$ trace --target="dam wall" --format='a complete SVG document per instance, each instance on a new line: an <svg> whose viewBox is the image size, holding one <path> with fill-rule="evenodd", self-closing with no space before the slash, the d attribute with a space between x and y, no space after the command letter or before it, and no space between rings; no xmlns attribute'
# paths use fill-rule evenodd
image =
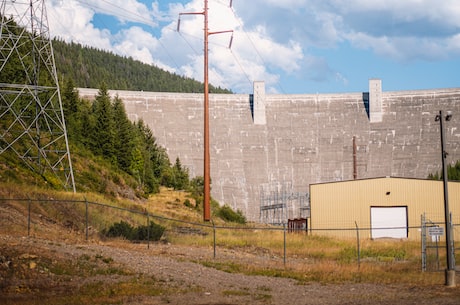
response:
<svg viewBox="0 0 460 305"><path fill-rule="evenodd" d="M434 120L440 110L453 112L452 121L445 122L447 161L450 165L460 159L460 88L388 92L382 92L381 80L369 80L369 92L328 94L266 94L263 82L254 82L254 93L249 95L241 94L210 94L210 122L211 196L219 202L241 210L249 220L260 221L263 197L281 186L288 186L291 194L308 192L309 184L316 183L390 176L409 178L426 178L429 174L441 171L441 152L439 123ZM129 118L134 121L142 118L152 130L159 144L165 147L172 162L179 157L183 166L189 168L191 177L203 175L203 94L166 93L108 90L112 96L117 94L124 102ZM97 89L81 89L79 89L80 97L93 98L97 93ZM287 216L291 218L302 216L297 206Z"/></svg>

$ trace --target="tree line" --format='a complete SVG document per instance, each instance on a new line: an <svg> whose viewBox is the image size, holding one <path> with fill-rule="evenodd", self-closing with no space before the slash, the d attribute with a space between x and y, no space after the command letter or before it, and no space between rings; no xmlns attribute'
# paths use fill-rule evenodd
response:
<svg viewBox="0 0 460 305"><path fill-rule="evenodd" d="M145 196L158 192L161 185L179 190L187 190L195 200L195 206L190 205L190 201L183 203L200 210L203 202L204 179L200 176L190 179L188 169L181 164L180 159L176 158L175 163L171 164L165 149L158 144L150 128L141 120L132 123L128 118L123 102L117 95L112 99L108 93L107 87L103 82L93 102L80 98L78 92L74 87L73 81L69 80L64 84L61 97L64 115L66 119L68 139L71 144L90 151L97 157L102 158L114 167L134 177ZM240 210L235 211L228 205L221 206L211 198L211 205L214 212L217 216L227 221L242 223L246 223L246 218Z"/></svg>
<svg viewBox="0 0 460 305"><path fill-rule="evenodd" d="M173 165L172 165L164 148L158 145L151 129L141 120L133 123L129 120L122 100L117 95L112 99L108 93L106 83L102 84L93 102L80 98L72 80L68 80L63 86L62 95L63 110L66 121L68 137L71 144L81 148L90 150L95 156L103 158L115 168L125 172L134 177L145 194L158 192L161 185L178 189L187 189L189 185L189 172L181 163L178 157Z"/></svg>
<svg viewBox="0 0 460 305"><path fill-rule="evenodd" d="M163 92L203 93L204 89L203 83L193 79L168 72L158 67L146 64L129 57L122 57L106 51L100 50L73 42L67 43L59 39L52 40L54 55L59 79L65 80L70 79L74 80L76 86L84 88L98 88L102 82L110 84L110 89ZM212 93L233 93L229 90L211 85L208 90Z"/></svg>
<svg viewBox="0 0 460 305"><path fill-rule="evenodd" d="M122 100L117 95L113 98L109 95L107 83L114 89L191 92L202 92L204 86L195 80L184 78L141 63L136 61L75 44L66 44L61 41L55 40L56 67L60 81L62 108L65 118L67 134L70 146L80 155L94 155L95 161L110 165L109 170L121 171L134 178L139 195L146 196L159 191L160 186L189 191L197 204L193 206L198 209L202 203L203 191L203 177L196 177L190 180L188 168L183 167L178 157L172 165L164 147L158 145L151 129L141 120L133 123L129 120ZM30 36L25 35L17 45L8 60L3 65L0 82L5 84L9 83L31 85L31 81L45 85L55 86L54 80L50 74L39 74L33 81L24 69L32 64L31 51L32 47ZM222 217L231 221L245 222L245 218L240 211L235 212L229 207L218 208L218 203L212 200L212 205ZM75 87L87 87L100 88L94 101L82 99ZM15 35L23 30L10 18L2 28L2 35L10 29ZM20 110L27 97L20 96L13 106ZM227 90L210 86L211 92L232 93ZM4 128L8 122L0 122L0 129ZM0 39L4 44L7 35L3 35ZM15 120L11 115L3 120ZM0 107L7 107L2 99ZM32 113L29 117L34 118Z"/></svg>
<svg viewBox="0 0 460 305"><path fill-rule="evenodd" d="M452 164L447 165L447 174L448 180L456 181L460 181L460 161L456 161L455 165L450 165ZM433 174L429 174L428 179L437 180L442 180L443 176L442 171L441 172L437 172Z"/></svg>

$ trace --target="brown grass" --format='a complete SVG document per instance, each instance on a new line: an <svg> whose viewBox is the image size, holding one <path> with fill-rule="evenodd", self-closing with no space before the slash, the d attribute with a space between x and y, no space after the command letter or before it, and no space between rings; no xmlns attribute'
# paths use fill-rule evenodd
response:
<svg viewBox="0 0 460 305"><path fill-rule="evenodd" d="M349 282L394 283L415 283L419 285L427 285L442 282L443 273L422 273L420 265L420 243L410 241L376 241L361 239L361 260L359 266L356 248L356 240L331 238L318 235L286 234L279 228L257 225L258 229L247 226L237 226L237 229L231 229L232 225L219 221L213 223L218 227L214 231L211 223L203 222L201 212L183 205L186 199L192 200L187 193L163 188L160 193L145 201L109 200L94 194L77 194L29 188L13 185L5 185L0 191L0 197L18 197L25 193L30 198L41 198L61 200L85 200L108 204L141 212L137 214L90 205L90 226L89 238L98 241L102 239L100 232L113 223L122 220L135 224L146 224L146 216L142 213L147 210L149 214L177 220L173 221L152 217L151 219L167 228L164 238L166 242L183 247L193 247L200 251L211 251L215 237L219 260L200 260L200 263L230 272L236 272L293 278L302 282L322 282L326 283ZM85 241L85 203L72 204L34 203L31 209L31 235L52 240L70 240ZM2 220L0 230L9 234L23 236L27 234L27 202L9 201L1 202L0 209ZM188 260L195 261L195 257L191 254ZM226 251L230 251L231 255L222 255Z"/></svg>

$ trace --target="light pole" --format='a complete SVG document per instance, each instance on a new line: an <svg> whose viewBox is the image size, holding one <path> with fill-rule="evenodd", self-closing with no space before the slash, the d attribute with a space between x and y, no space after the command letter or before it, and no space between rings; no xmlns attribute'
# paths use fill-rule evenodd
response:
<svg viewBox="0 0 460 305"><path fill-rule="evenodd" d="M449 206L448 201L448 185L447 168L446 161L447 153L445 150L445 133L443 125L443 120L450 121L452 117L451 111L447 111L445 117L442 110L440 110L438 115L436 115L435 121L439 121L440 123L441 144L442 158L442 164L444 196L445 227L446 233L446 256L447 264L445 274L445 285L451 287L455 287L455 268L454 264L452 237Z"/></svg>

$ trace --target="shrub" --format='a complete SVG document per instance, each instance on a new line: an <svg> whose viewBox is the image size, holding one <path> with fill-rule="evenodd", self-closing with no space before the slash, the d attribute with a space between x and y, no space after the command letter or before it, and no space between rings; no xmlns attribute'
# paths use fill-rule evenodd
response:
<svg viewBox="0 0 460 305"><path fill-rule="evenodd" d="M135 236L134 240L145 240L156 241L160 240L166 228L162 226L154 223L152 220L149 225L150 226L140 226L135 229L134 230L134 236Z"/></svg>
<svg viewBox="0 0 460 305"><path fill-rule="evenodd" d="M194 207L189 199L185 199L184 204L186 207L193 208Z"/></svg>
<svg viewBox="0 0 460 305"><path fill-rule="evenodd" d="M141 241L145 240L156 241L160 240L166 227L156 224L152 220L148 226L142 226L134 227L126 222L122 221L114 224L104 233L105 236L110 237L123 237L131 241Z"/></svg>
<svg viewBox="0 0 460 305"><path fill-rule="evenodd" d="M108 237L123 237L129 240L132 240L133 231L134 229L129 223L122 221L121 222L113 224L104 235Z"/></svg>
<svg viewBox="0 0 460 305"><path fill-rule="evenodd" d="M217 216L226 221L244 224L246 223L246 219L241 210L237 210L236 213L230 206L226 205L223 205L217 212Z"/></svg>

